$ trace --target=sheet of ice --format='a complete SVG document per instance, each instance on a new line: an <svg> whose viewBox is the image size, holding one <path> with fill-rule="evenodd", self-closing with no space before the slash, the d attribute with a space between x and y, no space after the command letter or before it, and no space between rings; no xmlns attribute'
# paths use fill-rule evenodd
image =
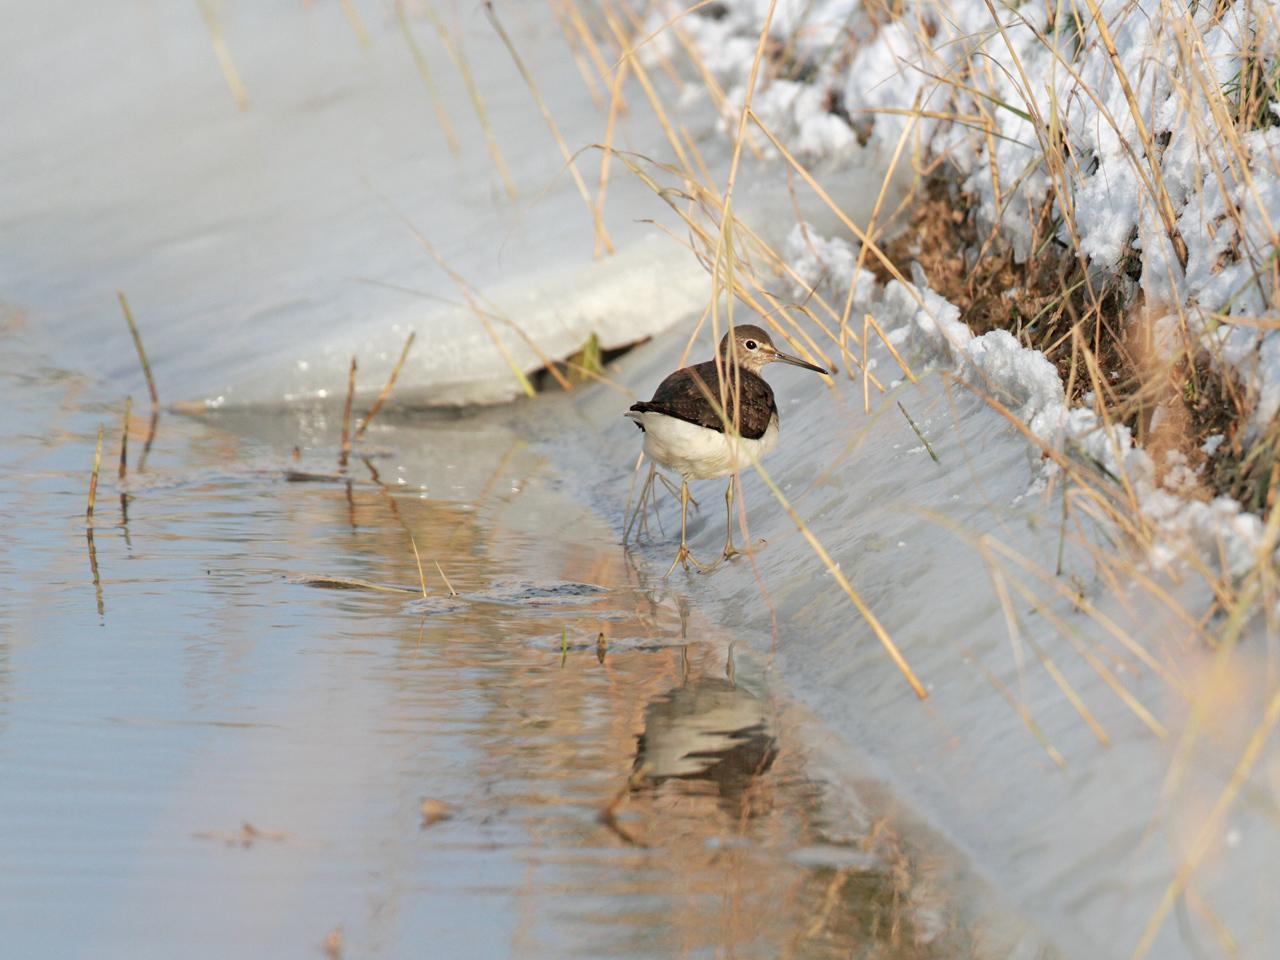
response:
<svg viewBox="0 0 1280 960"><path fill-rule="evenodd" d="M0 41L0 105L7 133L0 147L0 229L9 242L0 269L0 297L47 319L63 361L140 392L138 364L115 300L116 289L129 294L166 401L203 399L216 404L259 404L342 394L351 355L359 356L361 392L379 390L411 329L419 338L395 394L399 402L453 404L510 399L521 391L508 362L455 284L415 239L411 223L471 288L507 352L525 372L577 351L593 332L607 348L639 340L704 307L711 284L693 257L651 221L672 225L670 210L615 160L604 218L619 253L594 258L591 219L527 88L478 5L439 8L471 64L519 198L508 199L461 79L427 19L411 15L410 28L430 67L460 145L451 153L397 18L377 4L356 4L369 38L365 48L337 4L216 4L222 36L250 98L247 111L238 112L217 65L199 5L22 4L9 0ZM605 125L553 19L516 3L496 5L595 194ZM617 147L662 159L670 150L638 90L619 124ZM696 95L680 117L717 171L726 151L712 132L716 117ZM768 190L757 205L744 186L739 210L774 241L781 200ZM864 162L831 186L855 210L868 206L872 177Z"/></svg>
<svg viewBox="0 0 1280 960"><path fill-rule="evenodd" d="M365 49L337 5L217 4L225 42L250 98L247 112L237 111L217 66L199 5L7 4L0 56L7 80L0 88L8 135L0 152L0 209L8 245L0 279L5 298L56 321L64 359L114 379L136 374L113 291L129 293L166 400L216 398L228 402L278 402L287 397L342 392L349 357L360 355L364 388L378 390L410 329L420 336L400 396L439 402L505 398L518 389L505 361L456 288L416 241L404 221L411 222L477 291L493 292L497 306L549 355L566 356L596 332L608 347L651 334L692 308L702 293L696 266L655 245L638 246L620 258L592 263L590 220L526 88L478 7L458 8L448 21L469 57L520 198L508 200L462 83L425 17L410 20L461 144L451 154L396 18L377 5L357 5L370 38ZM575 147L599 140L600 121L554 22L507 3L498 7ZM645 191L615 175L608 223L626 247L652 231L634 225ZM521 337L495 320L502 340L525 369L542 365ZM618 142L640 150L653 144L646 124L627 121ZM598 173L598 155L587 151L579 163Z"/></svg>
<svg viewBox="0 0 1280 960"><path fill-rule="evenodd" d="M597 332L608 347L651 334L693 307L702 291L696 266L655 245L639 246L615 260L592 262L590 218L526 89L478 6L461 6L447 19L469 57L520 198L508 200L462 83L425 18L410 21L458 135L460 152L451 154L403 34L389 8L358 3L370 41L365 49L337 4L216 4L225 41L249 95L249 110L238 112L218 68L198 4L6 4L0 44L0 107L7 121L0 153L0 228L7 240L0 290L13 305L49 317L56 325L61 358L111 379L136 378L136 362L114 299L117 288L129 293L166 400L220 398L227 402L266 402L343 390L349 356L360 354L362 386L378 390L410 329L419 342L401 382L402 396L444 403L512 396L517 387L504 359L445 274L433 263L402 220L411 222L476 290L510 292L492 298L545 351L562 357ZM498 7L575 147L599 140L602 125L554 22L510 3ZM615 174L608 223L624 248L653 231L631 220L654 213L637 184ZM642 150L653 144L646 122L624 121L618 143ZM502 338L524 368L541 364L519 335L497 323ZM588 151L579 159L593 186L599 155Z"/></svg>

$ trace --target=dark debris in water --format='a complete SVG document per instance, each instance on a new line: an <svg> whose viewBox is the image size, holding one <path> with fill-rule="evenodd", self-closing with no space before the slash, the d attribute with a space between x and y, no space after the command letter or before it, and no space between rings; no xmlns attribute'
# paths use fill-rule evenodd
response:
<svg viewBox="0 0 1280 960"><path fill-rule="evenodd" d="M261 841L284 842L290 839L289 834L281 831L267 831L256 828L250 822L244 821L239 830L233 832L221 831L203 831L193 834L194 838L220 841L228 846L249 849L256 843Z"/></svg>
<svg viewBox="0 0 1280 960"><path fill-rule="evenodd" d="M418 616L435 615L446 615L469 608L470 604L467 600L461 597L447 596L432 596L428 597L420 597L414 600L407 602L404 606L405 611Z"/></svg>
<svg viewBox="0 0 1280 960"><path fill-rule="evenodd" d="M456 596L423 598L406 603L406 609L418 614L446 614L475 605L486 605L527 608L560 608L577 605L608 593L607 588L593 584L577 582L544 583L518 582L513 584L499 585L485 591L465 593Z"/></svg>
<svg viewBox="0 0 1280 960"><path fill-rule="evenodd" d="M577 637L557 635L553 637L531 638L526 642L531 648L558 652L576 652L593 651L602 663L604 654L614 655L629 652L657 652L685 645L686 641L677 636L669 638L653 637L618 637L600 634Z"/></svg>
<svg viewBox="0 0 1280 960"><path fill-rule="evenodd" d="M291 483L343 483L348 482L352 479L344 474L328 473L318 473L289 469L284 471L284 480Z"/></svg>
<svg viewBox="0 0 1280 960"><path fill-rule="evenodd" d="M539 606L572 605L580 602L585 598L591 598L607 593L607 588L594 584L579 582L540 583L520 582L499 586L482 593L468 594L467 598L475 602L508 605L535 605Z"/></svg>
<svg viewBox="0 0 1280 960"><path fill-rule="evenodd" d="M520 582L496 586L486 591L446 596L417 597L404 605L406 610L417 615L444 615L468 608L475 604L528 608L562 608L583 604L608 593L608 588L588 583L567 581L547 583ZM353 577L318 574L302 574L286 578L288 582L320 589L364 591L420 595L420 587L378 583Z"/></svg>
<svg viewBox="0 0 1280 960"><path fill-rule="evenodd" d="M415 594L420 592L419 588L376 583L352 577L304 574L288 577L286 582L317 588L339 590L356 590L402 594L404 593Z"/></svg>

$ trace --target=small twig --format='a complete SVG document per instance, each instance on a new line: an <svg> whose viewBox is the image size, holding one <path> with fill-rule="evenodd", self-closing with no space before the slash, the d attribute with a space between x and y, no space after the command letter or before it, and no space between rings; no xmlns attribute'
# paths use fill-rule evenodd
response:
<svg viewBox="0 0 1280 960"><path fill-rule="evenodd" d="M122 481L127 477L127 463L128 445L132 397L127 395L123 419L120 453L118 471L118 477Z"/></svg>
<svg viewBox="0 0 1280 960"><path fill-rule="evenodd" d="M352 30L362 48L366 50L370 47L370 39L367 31L363 24L358 11L351 0L341 0L341 6Z"/></svg>
<svg viewBox="0 0 1280 960"><path fill-rule="evenodd" d="M209 33L215 56L238 109L246 110L249 104L247 93L240 79L223 36L216 12L210 0L197 0L197 4L204 19Z"/></svg>
<svg viewBox="0 0 1280 960"><path fill-rule="evenodd" d="M400 356L392 371L386 384L368 412L363 418L357 428L354 440L358 441L362 438L370 423L381 409L389 395L406 360L417 333L412 331L406 340Z"/></svg>
<svg viewBox="0 0 1280 960"><path fill-rule="evenodd" d="M341 590L363 590L375 592L401 594L409 594L418 593L411 587L376 583L358 578L317 574L302 574L288 578L289 583L322 589Z"/></svg>
<svg viewBox="0 0 1280 960"><path fill-rule="evenodd" d="M458 596L456 591L447 577L438 561L433 561L437 569L451 596Z"/></svg>
<svg viewBox="0 0 1280 960"><path fill-rule="evenodd" d="M456 156L460 151L460 144L427 62L412 33L402 1L395 4L396 15L404 37L408 45L416 67L430 98L450 152Z"/></svg>
<svg viewBox="0 0 1280 960"><path fill-rule="evenodd" d="M416 541L411 533L408 533L414 554L420 579L421 592L424 599L428 596L425 577L418 549L416 545Z"/></svg>
<svg viewBox="0 0 1280 960"><path fill-rule="evenodd" d="M158 408L153 408L149 420L148 431L144 441L142 452L137 464L137 472L141 473L145 471L145 464L154 440L158 424L159 416L159 412Z"/></svg>
<svg viewBox="0 0 1280 960"><path fill-rule="evenodd" d="M474 111L485 135L487 148L502 181L509 199L516 200L518 195L495 137L488 117L483 98L476 84L460 45L456 42L432 5L428 4L423 7L423 11L432 22L439 37L462 79L472 102Z"/></svg>
<svg viewBox="0 0 1280 960"><path fill-rule="evenodd" d="M866 324L870 324L909 380L913 383L917 383L918 379L874 317L869 313L864 316L864 329Z"/></svg>
<svg viewBox="0 0 1280 960"><path fill-rule="evenodd" d="M601 212L592 199L576 165L573 152L568 147L529 71L510 37L502 25L490 0L485 0L483 6L487 16L505 46L515 65L528 87L538 109L560 150L566 165L593 220L598 241L608 255L612 255L615 249L606 229Z"/></svg>
<svg viewBox="0 0 1280 960"><path fill-rule="evenodd" d="M87 548L93 583L95 588L96 606L100 618L104 615L105 608L100 576L96 555L96 550L94 540L94 531L92 526L87 526L86 531Z"/></svg>
<svg viewBox="0 0 1280 960"><path fill-rule="evenodd" d="M927 439L918 427L900 401L896 404L907 420L913 431L923 444L925 448L934 462L940 464L940 460Z"/></svg>
<svg viewBox="0 0 1280 960"><path fill-rule="evenodd" d="M1068 491L1069 477L1064 480L1062 492L1062 506L1055 576L1061 576L1063 570L1065 539L1068 517Z"/></svg>
<svg viewBox="0 0 1280 960"><path fill-rule="evenodd" d="M104 433L104 428L100 424L98 432L93 468L89 486L86 516L87 523L92 524L98 484Z"/></svg>
<svg viewBox="0 0 1280 960"><path fill-rule="evenodd" d="M124 292L118 291L117 295L134 342L146 379L152 403L153 409L158 408L159 404L158 394L149 363L139 332Z"/></svg>
<svg viewBox="0 0 1280 960"><path fill-rule="evenodd" d="M349 458L351 445L350 432L350 425L357 367L357 360L353 355L349 370L348 389L344 409L342 424L341 450L338 463L341 470L346 470Z"/></svg>

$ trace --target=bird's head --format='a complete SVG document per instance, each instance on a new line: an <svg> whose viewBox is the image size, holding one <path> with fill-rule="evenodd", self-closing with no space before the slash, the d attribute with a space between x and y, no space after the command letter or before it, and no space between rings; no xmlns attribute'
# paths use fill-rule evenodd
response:
<svg viewBox="0 0 1280 960"><path fill-rule="evenodd" d="M778 350L773 343L767 331L755 325L739 325L723 337L720 346L720 354L726 363L735 363L742 368L756 374L767 364L773 362L784 362L823 374L829 373L824 368Z"/></svg>

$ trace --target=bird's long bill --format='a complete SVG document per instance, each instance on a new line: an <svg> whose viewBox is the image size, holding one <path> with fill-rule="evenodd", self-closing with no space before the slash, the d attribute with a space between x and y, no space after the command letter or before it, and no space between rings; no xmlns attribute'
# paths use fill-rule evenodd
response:
<svg viewBox="0 0 1280 960"><path fill-rule="evenodd" d="M816 372L829 375L829 371L822 367L808 362L795 356L783 353L779 351L775 351L773 355L773 360L783 362L801 367Z"/></svg>

